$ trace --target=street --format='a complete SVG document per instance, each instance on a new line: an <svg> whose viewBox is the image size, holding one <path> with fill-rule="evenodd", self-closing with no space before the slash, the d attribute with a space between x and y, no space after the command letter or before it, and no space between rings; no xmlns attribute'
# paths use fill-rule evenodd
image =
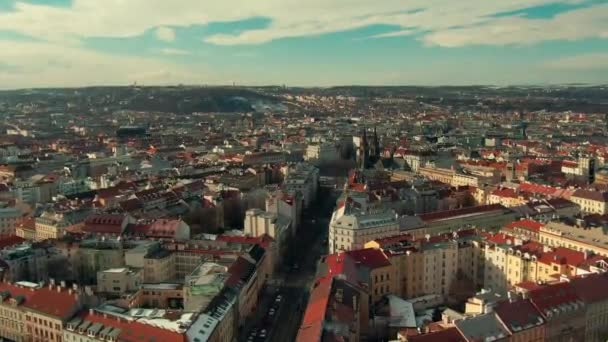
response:
<svg viewBox="0 0 608 342"><path fill-rule="evenodd" d="M327 231L329 222L335 203L337 193L326 189L320 189L318 199L311 208L304 211L301 224L296 237L289 247L280 268L274 275L261 298L256 314L245 328L240 340L257 342L268 341L284 342L295 340L304 311L308 300L309 290L315 277L317 264L321 256L327 253L327 247L324 243L327 238ZM273 308L277 311L269 322L269 312ZM266 330L267 337L262 339L259 335L262 329ZM248 340L253 332L257 334L256 338ZM275 301L278 295L282 296L280 302Z"/></svg>

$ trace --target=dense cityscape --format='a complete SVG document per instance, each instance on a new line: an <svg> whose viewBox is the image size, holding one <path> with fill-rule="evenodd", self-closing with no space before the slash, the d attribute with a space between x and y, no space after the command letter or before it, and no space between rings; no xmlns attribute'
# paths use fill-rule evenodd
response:
<svg viewBox="0 0 608 342"><path fill-rule="evenodd" d="M544 87L340 87L327 88L150 86L11 90L0 92L1 137L0 144L0 334L3 341L125 341L254 342L277 341L607 341L608 327L608 87L572 85Z"/></svg>

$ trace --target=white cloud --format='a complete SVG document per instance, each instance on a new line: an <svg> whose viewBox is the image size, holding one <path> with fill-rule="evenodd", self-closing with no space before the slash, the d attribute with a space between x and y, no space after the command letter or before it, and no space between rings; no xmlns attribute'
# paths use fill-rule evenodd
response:
<svg viewBox="0 0 608 342"><path fill-rule="evenodd" d="M587 54L583 54L561 58L549 61L544 64L544 67L561 70L580 71L608 70L608 53L591 53Z"/></svg>
<svg viewBox="0 0 608 342"><path fill-rule="evenodd" d="M0 73L0 88L7 88L61 86L106 85L125 85L137 82L142 84L211 83L217 81L204 72L205 67L200 65L192 66L201 73L195 74L188 68L175 64L146 57L120 56L97 52L78 47L68 47L52 43L0 41L0 61L10 67Z"/></svg>
<svg viewBox="0 0 608 342"><path fill-rule="evenodd" d="M469 45L519 45L532 44L544 41L555 40L576 40L590 38L604 38L608 29L608 5L600 5L560 14L551 19L531 19L520 16L502 17L476 25L454 29L449 29L433 32L421 38L426 44L447 47L457 47Z"/></svg>
<svg viewBox="0 0 608 342"><path fill-rule="evenodd" d="M531 29L544 28L554 20L547 21L514 17L498 18L494 15L552 3L579 3L586 0L518 0L500 1L478 0L383 0L379 3L375 0L269 0L260 1L242 0L128 0L74 0L69 8L61 8L18 2L14 10L0 14L0 30L11 30L37 37L56 40L76 39L87 37L126 37L137 36L150 29L158 28L157 34L167 29L167 35L159 34L161 39L174 37L174 32L166 27L177 27L243 20L258 17L268 18L270 22L268 27L231 34L219 34L204 38L209 43L226 45L239 44L258 44L281 38L308 36L359 28L371 25L392 25L426 34L425 42L445 46L457 46L478 40L483 44L493 43L483 31L494 32L493 37L514 32L519 36ZM608 31L603 23L598 26L588 25L578 28L561 19L555 21L565 25L556 30L550 25L549 30L556 33L547 35L549 39L568 39L572 36L581 37L605 37ZM589 10L577 10L580 16L576 23L584 23L583 16L600 17L608 11L606 6L598 5ZM473 34L477 39L463 39L464 34ZM501 37L494 44L503 44L507 38ZM545 36L533 31L532 34L542 40ZM524 27L520 31L512 27L520 24Z"/></svg>
<svg viewBox="0 0 608 342"><path fill-rule="evenodd" d="M173 42L175 39L175 32L173 29L166 27L158 27L156 31L156 36L159 40L167 42Z"/></svg>
<svg viewBox="0 0 608 342"><path fill-rule="evenodd" d="M190 55L191 53L189 51L181 49L169 48L164 48L160 50L161 53L167 55Z"/></svg>
<svg viewBox="0 0 608 342"><path fill-rule="evenodd" d="M409 36L415 34L416 32L415 30L407 29L404 30L394 31L375 35L364 38L367 39L374 39L389 38L400 37Z"/></svg>

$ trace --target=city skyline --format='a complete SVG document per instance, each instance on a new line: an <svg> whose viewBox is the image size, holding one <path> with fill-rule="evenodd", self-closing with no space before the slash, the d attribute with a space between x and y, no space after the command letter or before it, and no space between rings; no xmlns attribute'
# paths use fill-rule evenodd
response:
<svg viewBox="0 0 608 342"><path fill-rule="evenodd" d="M497 2L475 0L456 3L452 1L383 1L381 6L372 1L312 1L306 2L269 0L263 3L244 1L205 2L195 1L136 1L34 0L26 1L0 0L0 89L39 87L142 84L147 85L182 84L241 84L252 85L285 84L296 86L367 85L394 85L413 84L426 85L603 83L608 76L608 4L595 0L524 0Z"/></svg>

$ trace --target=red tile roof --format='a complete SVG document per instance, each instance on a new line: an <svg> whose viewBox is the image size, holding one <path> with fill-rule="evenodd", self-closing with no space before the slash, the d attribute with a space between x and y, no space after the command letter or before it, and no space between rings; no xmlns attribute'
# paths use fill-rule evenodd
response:
<svg viewBox="0 0 608 342"><path fill-rule="evenodd" d="M28 240L25 239L14 235L6 235L4 236L0 236L0 249L2 249L14 246L22 243Z"/></svg>
<svg viewBox="0 0 608 342"><path fill-rule="evenodd" d="M581 302L581 298L576 293L573 286L568 283L558 283L536 289L529 292L529 297L534 306L540 311L544 318L550 319L548 312L565 304L571 304Z"/></svg>
<svg viewBox="0 0 608 342"><path fill-rule="evenodd" d="M237 285L247 277L248 273L251 274L253 269L256 267L254 265L243 257L238 257L236 261L232 263L228 269L228 272L230 275L226 281L226 284L233 287Z"/></svg>
<svg viewBox="0 0 608 342"><path fill-rule="evenodd" d="M332 282L331 278L315 283L315 286L311 292L309 301L300 327L296 338L296 342L303 342L320 341L323 331L323 325L325 320L325 316L331 292Z"/></svg>
<svg viewBox="0 0 608 342"><path fill-rule="evenodd" d="M92 215L85 220L83 231L88 233L105 234L111 234L120 235L122 232L122 223L125 218L125 215L116 214L96 214Z"/></svg>
<svg viewBox="0 0 608 342"><path fill-rule="evenodd" d="M582 198L585 199L593 201L604 202L608 202L608 192L604 192L585 190L580 189L575 191L572 195L572 197Z"/></svg>
<svg viewBox="0 0 608 342"><path fill-rule="evenodd" d="M13 284L5 282L0 282L0 292L7 291L10 297L6 297L3 301L7 301L11 298L14 298L18 296L23 296L24 301L28 301L34 294L34 291L28 288L23 287ZM0 300L1 302L1 297Z"/></svg>
<svg viewBox="0 0 608 342"><path fill-rule="evenodd" d="M525 192L537 194L551 195L555 195L559 190L555 188L548 186L541 185L532 183L522 183L519 187L519 191L521 192Z"/></svg>
<svg viewBox="0 0 608 342"><path fill-rule="evenodd" d="M505 228L522 228L527 230L536 232L540 231L540 228L544 226L543 224L533 220L529 219L522 219L524 220L515 221L506 225Z"/></svg>
<svg viewBox="0 0 608 342"><path fill-rule="evenodd" d="M417 335L413 335L408 337L408 342L465 342L467 341L457 328L451 327L446 329L435 332L424 334Z"/></svg>
<svg viewBox="0 0 608 342"><path fill-rule="evenodd" d="M502 211L506 209L505 207L499 204L491 204L493 205L488 205L472 207L457 209L453 210L441 211L430 213L423 214L419 215L420 219L426 222L430 222L466 215L474 214L478 214L495 211Z"/></svg>
<svg viewBox="0 0 608 342"><path fill-rule="evenodd" d="M506 301L498 303L494 310L499 318L512 334L526 329L532 328L545 323L540 313L528 299L518 299L512 302Z"/></svg>
<svg viewBox="0 0 608 342"><path fill-rule="evenodd" d="M608 300L608 284L608 276L605 274L593 274L571 280L571 284L578 296L586 303L596 303L596 302Z"/></svg>
<svg viewBox="0 0 608 342"><path fill-rule="evenodd" d="M562 247L556 247L552 252L544 253L541 256L538 261L551 266L552 263L566 265L577 266L585 261L585 253Z"/></svg>
<svg viewBox="0 0 608 342"><path fill-rule="evenodd" d="M355 250L346 252L347 256L351 258L357 263L368 267L374 269L383 267L390 266L390 262L386 255L379 249L367 248L368 249Z"/></svg>
<svg viewBox="0 0 608 342"><path fill-rule="evenodd" d="M493 190L491 194L495 196L506 198L518 198L518 195L516 191L512 189L508 188L504 188L500 189Z"/></svg>
<svg viewBox="0 0 608 342"><path fill-rule="evenodd" d="M490 234L492 233L481 233L481 235L485 237L487 242L497 244L508 244L510 241L512 245L515 240L515 237L502 233Z"/></svg>
<svg viewBox="0 0 608 342"><path fill-rule="evenodd" d="M110 316L104 317L103 315L96 313L91 314L91 313L87 311L79 316L84 320L94 323L100 323L106 327L110 326L121 330L121 332L118 336L117 340L127 342L143 342L150 341L183 342L187 341L185 334L181 334L177 332L157 327L136 321L129 321L122 319L114 318Z"/></svg>
<svg viewBox="0 0 608 342"><path fill-rule="evenodd" d="M532 291L546 286L544 285L540 285L537 283L533 281L526 281L515 285L514 287L518 289L521 292L527 292Z"/></svg>
<svg viewBox="0 0 608 342"><path fill-rule="evenodd" d="M36 289L27 288L4 282L0 282L0 292L4 291L8 291L11 297L22 296L24 300L21 305L34 311L63 319L69 318L79 307L79 303L76 294L70 294L68 289L57 290L58 286L51 289L47 286Z"/></svg>

